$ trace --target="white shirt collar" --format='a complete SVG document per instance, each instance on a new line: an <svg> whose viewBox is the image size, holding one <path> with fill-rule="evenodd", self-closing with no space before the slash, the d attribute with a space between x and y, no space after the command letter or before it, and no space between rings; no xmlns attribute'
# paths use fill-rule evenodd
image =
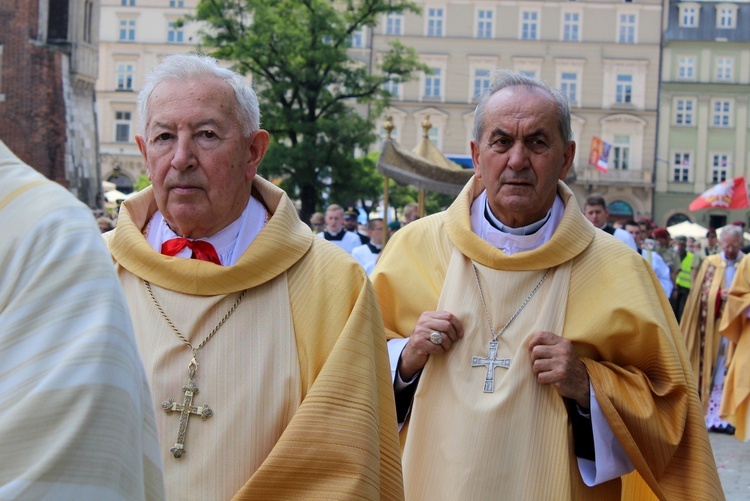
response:
<svg viewBox="0 0 750 501"><path fill-rule="evenodd" d="M261 230L265 226L268 214L264 206L252 196L240 217L229 225L213 235L205 238L197 239L211 243L215 248L223 266L230 266L235 264L244 253ZM156 252L161 252L162 244L168 240L178 237L166 223L161 212L157 211L152 217L147 226L146 233L146 240ZM191 257L192 251L186 247L175 256L187 259Z"/></svg>
<svg viewBox="0 0 750 501"><path fill-rule="evenodd" d="M561 197L557 194L552 207L545 217L541 220L524 227L511 229L504 225L490 211L486 211L501 230L493 227L485 216L485 209L487 202L486 191L483 191L471 205L471 215L472 231L485 241L509 255L519 252L534 250L550 240L561 220L565 209L564 203Z"/></svg>

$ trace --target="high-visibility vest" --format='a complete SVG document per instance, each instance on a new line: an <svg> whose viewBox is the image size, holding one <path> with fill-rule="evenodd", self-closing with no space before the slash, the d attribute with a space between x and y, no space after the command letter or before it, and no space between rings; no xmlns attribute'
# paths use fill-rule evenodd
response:
<svg viewBox="0 0 750 501"><path fill-rule="evenodd" d="M687 252L681 263L681 268L679 272L675 281L676 285L680 286L684 288L691 288L691 275L692 263L694 258L694 254L690 252Z"/></svg>

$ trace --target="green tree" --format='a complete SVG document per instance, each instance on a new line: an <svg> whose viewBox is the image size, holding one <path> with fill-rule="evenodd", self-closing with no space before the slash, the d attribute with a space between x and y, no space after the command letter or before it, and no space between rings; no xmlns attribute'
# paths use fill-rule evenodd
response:
<svg viewBox="0 0 750 501"><path fill-rule="evenodd" d="M147 187L151 185L151 181L149 180L147 175L143 174L139 175L134 185L134 190L136 191L140 191Z"/></svg>
<svg viewBox="0 0 750 501"><path fill-rule="evenodd" d="M194 19L207 24L202 34L202 48L217 58L232 62L234 69L244 74L251 74L259 94L263 127L270 132L272 140L267 157L259 169L265 177L280 178L282 187L301 201L301 215L304 220L322 203L321 195L329 184L343 182L347 171L357 171L356 150L365 151L374 140L374 121L388 104L390 95L383 87L386 81L403 82L412 78L416 71L427 69L418 60L416 52L395 40L376 62L372 51L352 49L352 43L365 27L372 29L384 14L419 11L414 1L400 0L200 0Z"/></svg>

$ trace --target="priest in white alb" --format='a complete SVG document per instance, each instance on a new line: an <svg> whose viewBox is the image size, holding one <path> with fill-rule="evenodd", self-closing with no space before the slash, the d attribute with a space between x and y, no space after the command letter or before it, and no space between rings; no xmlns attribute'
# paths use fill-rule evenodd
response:
<svg viewBox="0 0 750 501"><path fill-rule="evenodd" d="M149 76L139 97L139 115L144 123L136 141L146 161L152 187L124 202L115 231L106 235L129 305L153 394L168 498L202 499L401 499L403 495L395 414L384 331L372 287L358 264L342 250L309 232L286 193L254 174L268 146L268 133L259 128L258 102L254 92L240 75L218 66L213 58L195 55L177 55L166 58Z"/></svg>
<svg viewBox="0 0 750 501"><path fill-rule="evenodd" d="M407 500L445 499L617 500L621 499L719 500L723 495L683 342L666 298L648 263L621 242L588 223L564 182L575 157L568 104L562 94L538 80L513 72L499 72L477 106L471 148L476 174L447 211L418 220L395 234L372 274L389 337L399 418L402 426L404 486Z"/></svg>

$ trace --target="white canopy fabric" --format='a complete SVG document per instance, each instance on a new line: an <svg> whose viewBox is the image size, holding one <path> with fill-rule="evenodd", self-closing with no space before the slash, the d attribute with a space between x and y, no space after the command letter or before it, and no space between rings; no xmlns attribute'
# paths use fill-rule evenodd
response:
<svg viewBox="0 0 750 501"><path fill-rule="evenodd" d="M115 189L105 192L104 195L105 199L109 202L115 202L122 201L128 198L129 196Z"/></svg>
<svg viewBox="0 0 750 501"><path fill-rule="evenodd" d="M696 223L693 223L689 221L685 221L666 228L672 238L679 236L692 237L696 239L705 238L708 230L704 227Z"/></svg>

